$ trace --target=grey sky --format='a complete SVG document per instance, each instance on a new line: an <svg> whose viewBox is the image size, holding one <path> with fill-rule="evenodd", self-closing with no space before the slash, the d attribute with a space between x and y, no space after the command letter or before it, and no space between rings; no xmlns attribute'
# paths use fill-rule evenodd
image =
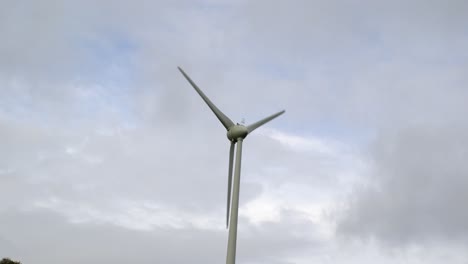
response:
<svg viewBox="0 0 468 264"><path fill-rule="evenodd" d="M250 123L284 108L287 113L249 136L244 145L238 252L238 263L467 263L468 232L466 206L468 183L467 151L468 51L468 6L466 1L296 1L99 1L5 1L0 4L0 188L0 257L10 257L26 263L127 263L132 260L144 263L223 263L228 235L224 227L228 148L225 130L177 70L180 65L232 121Z"/></svg>

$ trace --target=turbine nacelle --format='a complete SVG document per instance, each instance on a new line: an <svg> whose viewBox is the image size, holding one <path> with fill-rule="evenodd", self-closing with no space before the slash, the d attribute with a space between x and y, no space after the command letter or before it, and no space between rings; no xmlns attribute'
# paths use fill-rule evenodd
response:
<svg viewBox="0 0 468 264"><path fill-rule="evenodd" d="M227 134L228 139L232 142L238 142L236 141L240 138L244 139L248 134L248 129L246 126L239 124L232 126L228 129Z"/></svg>

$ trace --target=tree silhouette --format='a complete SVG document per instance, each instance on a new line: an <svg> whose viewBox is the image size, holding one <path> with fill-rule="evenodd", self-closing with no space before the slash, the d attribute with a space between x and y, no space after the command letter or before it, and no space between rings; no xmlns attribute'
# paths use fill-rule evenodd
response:
<svg viewBox="0 0 468 264"><path fill-rule="evenodd" d="M0 264L21 264L21 262L14 261L8 258L3 258L0 262Z"/></svg>

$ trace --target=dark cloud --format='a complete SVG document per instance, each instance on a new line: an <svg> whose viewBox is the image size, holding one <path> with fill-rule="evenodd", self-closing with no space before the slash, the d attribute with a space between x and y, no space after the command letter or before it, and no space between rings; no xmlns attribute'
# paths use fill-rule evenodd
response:
<svg viewBox="0 0 468 264"><path fill-rule="evenodd" d="M416 125L383 134L378 139L373 148L373 157L374 165L371 188L356 189L355 196L345 217L338 227L340 232L366 237L374 237L380 240L397 245L424 241L459 240L468 241L468 216L463 204L468 198L466 191L468 187L468 168L466 163L468 146L467 129L465 125L455 124L449 126Z"/></svg>

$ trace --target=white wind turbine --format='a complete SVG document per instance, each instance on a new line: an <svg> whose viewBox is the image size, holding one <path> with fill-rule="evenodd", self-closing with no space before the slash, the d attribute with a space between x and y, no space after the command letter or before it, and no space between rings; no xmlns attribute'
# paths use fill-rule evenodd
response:
<svg viewBox="0 0 468 264"><path fill-rule="evenodd" d="M227 130L227 136L231 143L230 145L229 162L228 183L227 202L226 227L229 227L228 243L226 263L229 264L235 264L236 250L237 230L239 199L241 161L243 140L252 132L257 128L286 112L283 110L247 126L240 124L235 124L212 103L209 99L180 67L178 67L179 70L196 91L202 98L208 106ZM234 180L232 176L234 149L237 142L237 148L234 175ZM231 196L231 189L233 186L232 197Z"/></svg>

